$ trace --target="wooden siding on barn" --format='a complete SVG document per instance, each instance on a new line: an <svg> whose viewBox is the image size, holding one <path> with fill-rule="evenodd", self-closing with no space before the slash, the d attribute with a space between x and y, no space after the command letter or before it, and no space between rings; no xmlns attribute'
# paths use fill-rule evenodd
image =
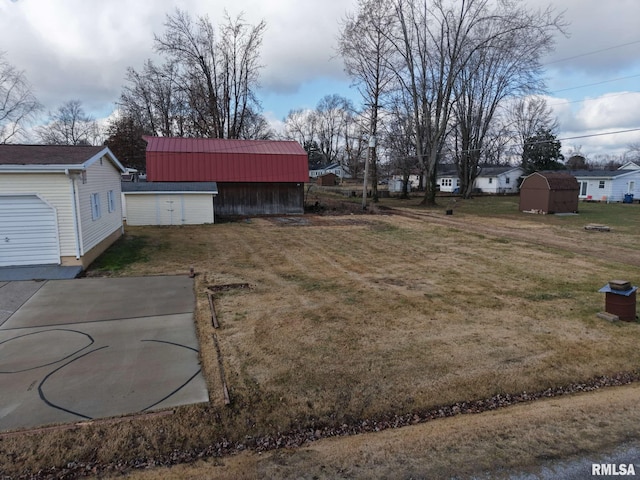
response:
<svg viewBox="0 0 640 480"><path fill-rule="evenodd" d="M70 180L63 173L1 173L0 178L0 191L3 195L20 194L38 194L52 206L56 209L60 244L60 256L76 257L76 247L72 205L71 201L72 197Z"/></svg>
<svg viewBox="0 0 640 480"><path fill-rule="evenodd" d="M227 216L242 215L257 215L300 214L304 213L304 185L296 183L226 183L218 182L219 193L215 200L215 210L217 215Z"/></svg>
<svg viewBox="0 0 640 480"><path fill-rule="evenodd" d="M120 172L108 158L104 157L88 167L86 173L85 180L80 179L76 180L77 197L80 221L80 228L82 240L83 255L99 244L107 237L122 228L121 183ZM95 193L99 194L101 215L99 219L92 219L92 203L91 196ZM109 212L108 191L113 191L114 203L114 210Z"/></svg>

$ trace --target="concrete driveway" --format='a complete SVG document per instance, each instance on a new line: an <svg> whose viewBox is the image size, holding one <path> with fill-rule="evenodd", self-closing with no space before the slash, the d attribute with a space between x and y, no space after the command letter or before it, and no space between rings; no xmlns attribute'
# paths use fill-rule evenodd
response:
<svg viewBox="0 0 640 480"><path fill-rule="evenodd" d="M194 306L193 280L185 276L159 276L139 278L101 278L45 281L0 282L0 431L28 428L55 423L66 423L148 411L208 401L208 395L198 358L198 346L193 318Z"/></svg>

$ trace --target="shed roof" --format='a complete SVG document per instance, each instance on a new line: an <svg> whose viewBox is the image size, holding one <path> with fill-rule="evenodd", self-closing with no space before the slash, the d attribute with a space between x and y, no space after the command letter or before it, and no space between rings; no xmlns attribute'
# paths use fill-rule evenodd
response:
<svg viewBox="0 0 640 480"><path fill-rule="evenodd" d="M100 158L107 155L119 171L124 172L124 168L113 154L107 147L99 146L41 145L1 144L0 149L0 170L5 171L21 170L26 171L40 171L44 170L53 171L64 171L64 169L85 169Z"/></svg>
<svg viewBox="0 0 640 480"><path fill-rule="evenodd" d="M579 190L579 185L575 177L569 173L547 172L534 172L525 178L522 187L526 184L527 179L535 175L543 177L545 179L550 190L556 191L563 190Z"/></svg>
<svg viewBox="0 0 640 480"><path fill-rule="evenodd" d="M151 181L201 181L234 182L304 182L308 180L308 157L306 151L295 141L243 140L154 137L143 137L147 142L147 178Z"/></svg>
<svg viewBox="0 0 640 480"><path fill-rule="evenodd" d="M218 194L218 189L216 182L125 182L122 182L122 192L127 193L199 193Z"/></svg>

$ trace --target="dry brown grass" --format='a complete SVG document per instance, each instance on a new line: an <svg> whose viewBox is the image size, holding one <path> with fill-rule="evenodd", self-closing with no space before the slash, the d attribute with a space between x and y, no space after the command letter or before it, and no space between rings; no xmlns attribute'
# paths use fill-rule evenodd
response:
<svg viewBox="0 0 640 480"><path fill-rule="evenodd" d="M299 222L270 218L206 226L173 228L147 227L128 228L127 235L147 237L149 261L133 263L119 275L185 274L192 265L196 271L197 324L203 367L210 391L212 405L183 407L170 417L119 423L116 427L92 426L57 434L23 435L2 441L0 453L10 453L18 471L69 462L123 460L209 444L225 438L235 441L266 434L335 425L364 418L380 418L503 393L534 391L622 371L636 371L639 359L640 324L608 323L594 317L605 301L597 289L610 279L623 277L637 283L637 269L624 263L601 260L596 253L613 248L606 237L572 232L566 249L551 240L558 226L520 219L516 230L530 232L532 236L512 235L501 221L484 220L482 231L474 218L456 214L455 219L372 216L305 217ZM216 307L221 326L217 332L233 405L224 408L206 291L206 286L247 282L252 289L216 292ZM307 449L296 453L272 453L267 458L295 457L295 465L303 466ZM420 434L438 450L439 437L426 425ZM368 455L371 463L377 453L362 451L354 438L351 454ZM517 442L504 455L527 446ZM624 239L631 240L640 232L632 230ZM492 455L499 459L503 454L498 448ZM581 241L587 254L578 254Z"/></svg>
<svg viewBox="0 0 640 480"><path fill-rule="evenodd" d="M134 473L127 478L139 480L217 479L228 480L275 478L281 479L406 478L471 478L488 472L492 479L507 478L511 472L538 474L541 466L553 468L555 460L580 456L594 462L612 446L636 440L640 434L640 410L634 407L640 398L640 386L635 385L592 393L546 400L471 416L459 416L404 428L349 437L323 439L301 448L262 453L244 452L235 456L204 461L193 464ZM589 478L591 472L585 469L583 478Z"/></svg>

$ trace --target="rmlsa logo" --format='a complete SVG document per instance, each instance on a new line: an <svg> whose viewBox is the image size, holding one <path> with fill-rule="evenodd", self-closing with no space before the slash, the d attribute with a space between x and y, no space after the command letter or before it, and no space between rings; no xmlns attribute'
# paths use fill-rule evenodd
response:
<svg viewBox="0 0 640 480"><path fill-rule="evenodd" d="M623 476L635 476L635 469L634 464L592 464L592 475Z"/></svg>

